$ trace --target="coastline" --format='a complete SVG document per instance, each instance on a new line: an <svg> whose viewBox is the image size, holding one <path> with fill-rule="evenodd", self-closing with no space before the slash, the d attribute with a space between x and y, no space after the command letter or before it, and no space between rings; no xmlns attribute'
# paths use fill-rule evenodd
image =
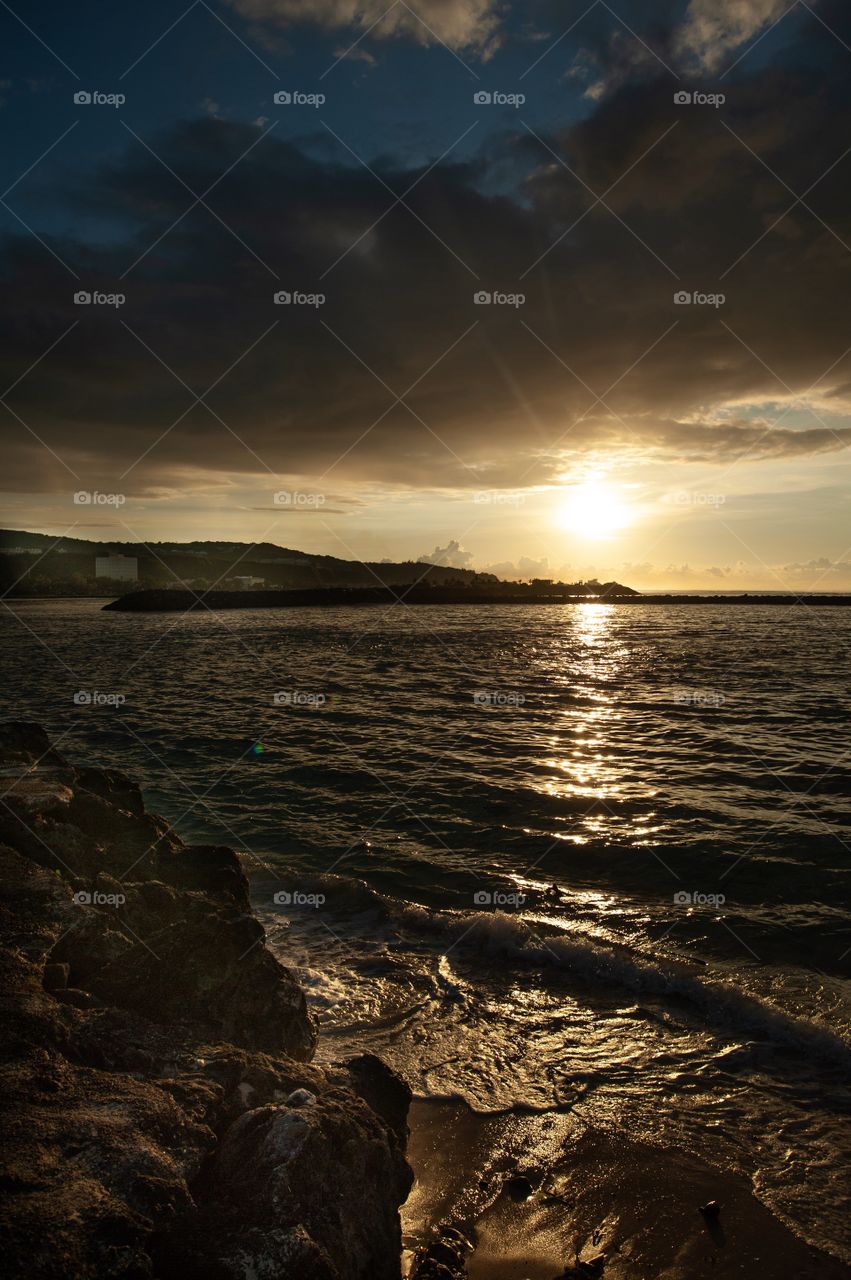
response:
<svg viewBox="0 0 851 1280"><path fill-rule="evenodd" d="M0 820L4 931L3 992L8 1024L4 1100L11 1121L5 1141L7 1258L12 1276L232 1280L396 1280L400 1273L427 1280L540 1280L602 1276L604 1280L850 1279L851 1267L806 1244L756 1197L747 1181L678 1151L649 1145L624 1133L591 1128L571 1109L478 1113L454 1098L412 1098L406 1083L370 1052L314 1066L315 1033L297 977L272 953L249 902L249 882L230 849L186 846L165 821L146 812L137 784L116 771L74 765L54 750L38 725L0 725L0 763L6 796ZM717 1219L700 1214L700 1206L713 1199L722 1206Z"/></svg>
<svg viewBox="0 0 851 1280"><path fill-rule="evenodd" d="M557 1280L561 1277L600 1277L604 1280L801 1280L849 1280L851 1268L826 1253L809 1246L755 1197L748 1181L673 1150L643 1144L624 1133L595 1131L568 1113L481 1115L456 1100L414 1100L410 1114L411 1136L407 1153L417 1179L402 1212L406 1240L420 1239L431 1221L449 1222L478 1241L466 1264L468 1280ZM699 1207L714 1199L721 1207L717 1220L701 1213Z"/></svg>

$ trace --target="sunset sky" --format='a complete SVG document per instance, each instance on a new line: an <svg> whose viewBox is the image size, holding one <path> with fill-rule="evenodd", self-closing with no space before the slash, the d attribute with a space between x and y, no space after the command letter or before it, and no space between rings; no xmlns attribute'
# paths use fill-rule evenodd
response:
<svg viewBox="0 0 851 1280"><path fill-rule="evenodd" d="M589 1L406 0L151 0L141 5L0 2L2 344L3 526L90 538L258 540L355 559L435 558L508 576L613 577L637 587L851 590L848 447L851 438L851 10L842 0L603 0ZM74 504L77 491L124 496L123 504ZM122 305L74 302L78 291L125 297ZM79 95L123 95L125 101L74 101Z"/></svg>

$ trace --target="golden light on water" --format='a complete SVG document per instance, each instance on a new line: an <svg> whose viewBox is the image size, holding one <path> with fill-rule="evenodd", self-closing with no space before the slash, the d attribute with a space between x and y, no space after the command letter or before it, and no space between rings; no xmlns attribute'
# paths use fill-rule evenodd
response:
<svg viewBox="0 0 851 1280"><path fill-rule="evenodd" d="M592 478L570 489L565 498L556 508L556 523L583 538L590 540L603 540L631 523L633 515L619 488L602 480Z"/></svg>

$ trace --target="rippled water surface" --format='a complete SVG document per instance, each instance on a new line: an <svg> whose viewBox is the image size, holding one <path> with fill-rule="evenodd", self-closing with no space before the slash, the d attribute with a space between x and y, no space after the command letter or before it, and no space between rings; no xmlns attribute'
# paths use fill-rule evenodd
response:
<svg viewBox="0 0 851 1280"><path fill-rule="evenodd" d="M840 608L693 606L422 607L136 615L100 612L97 601L14 602L2 612L0 647L7 714L40 721L69 756L125 768L188 839L216 840L243 850L271 937L298 966L325 1029L323 1054L373 1047L400 1066L423 1094L458 1094L483 1111L515 1106L574 1108L591 1122L691 1148L749 1176L759 1194L807 1237L851 1258L851 1237L838 1188L851 1148L847 1075L851 1054L848 975L851 956L851 746L848 681L851 611ZM74 703L75 693L125 698L124 703Z"/></svg>

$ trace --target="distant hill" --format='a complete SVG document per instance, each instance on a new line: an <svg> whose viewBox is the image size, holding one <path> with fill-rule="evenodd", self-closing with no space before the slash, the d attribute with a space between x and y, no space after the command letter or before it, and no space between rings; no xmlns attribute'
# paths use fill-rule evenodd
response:
<svg viewBox="0 0 851 1280"><path fill-rule="evenodd" d="M243 586L249 578L271 587L299 588L333 586L406 585L424 575L424 580L446 585L498 581L491 575L480 575L468 570L426 566L413 563L362 563L324 555L316 555L267 543L256 544L224 541L160 542L145 544L119 541L95 542L73 537L60 538L17 530L1 530L0 535L0 580L4 590L24 574L17 594L52 594L58 585L76 589L73 594L115 594L114 580L95 577L95 558L118 555L137 559L139 587L189 586L199 588ZM120 589L125 592L131 584L122 580Z"/></svg>
<svg viewBox="0 0 851 1280"><path fill-rule="evenodd" d="M207 590L217 587L224 590L268 588L302 589L387 586L396 587L414 584L495 591L517 589L517 583L504 583L494 575L444 566L429 566L421 562L363 562L313 554L268 543L255 544L229 541L153 542L148 544L116 541L102 542L9 529L0 531L0 590L13 596L68 595L112 597L135 589L178 587ZM137 581L96 576L95 558L121 555L137 560ZM616 583L549 584L537 581L535 587L572 585L579 594L632 594L631 590Z"/></svg>

